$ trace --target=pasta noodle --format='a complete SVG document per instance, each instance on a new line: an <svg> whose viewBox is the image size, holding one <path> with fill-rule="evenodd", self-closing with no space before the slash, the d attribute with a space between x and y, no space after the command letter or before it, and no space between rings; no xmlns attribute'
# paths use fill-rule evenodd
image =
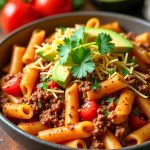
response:
<svg viewBox="0 0 150 150"><path fill-rule="evenodd" d="M128 116L130 113L131 112L134 99L134 92L130 91L132 90L127 89L123 89L123 91L122 91L120 96L119 99L118 103L115 109L115 118L113 119L113 123L115 124L119 124L125 121L126 119L127 121Z"/></svg>
<svg viewBox="0 0 150 150"><path fill-rule="evenodd" d="M93 123L88 121L83 121L85 122L81 122L77 124L68 126L66 127L62 127L54 128L39 132L38 137L44 140L56 143L64 142L65 141L72 140L80 138L86 138L90 136L91 134L92 129L93 131Z"/></svg>
<svg viewBox="0 0 150 150"><path fill-rule="evenodd" d="M99 27L106 29L112 30L119 33L122 32L121 28L118 22L111 22L113 23L108 23L104 25L102 25Z"/></svg>
<svg viewBox="0 0 150 150"><path fill-rule="evenodd" d="M74 83L73 85L66 90L65 97L65 125L72 125L78 123L79 119L78 113L79 105L79 101L78 88L77 83Z"/></svg>
<svg viewBox="0 0 150 150"><path fill-rule="evenodd" d="M100 84L101 85L99 89L97 91L93 91L93 90L87 92L87 99L90 100L98 100L103 96L109 94L110 94L119 90L128 86L128 85L121 74L116 73L115 75L105 81Z"/></svg>
<svg viewBox="0 0 150 150"><path fill-rule="evenodd" d="M38 136L38 132L45 130L49 128L48 126L44 125L39 121L35 121L37 122L22 123L21 123L17 126L24 131L31 134L36 136L37 134Z"/></svg>
<svg viewBox="0 0 150 150"><path fill-rule="evenodd" d="M141 43L150 43L150 33L148 32L146 32L141 34L137 36L136 35L135 41Z"/></svg>
<svg viewBox="0 0 150 150"><path fill-rule="evenodd" d="M21 90L24 96L25 97L29 97L31 94L35 84L37 80L39 74L39 70L32 68L30 68L29 66L24 69L24 70L22 79L20 85Z"/></svg>
<svg viewBox="0 0 150 150"><path fill-rule="evenodd" d="M45 32L44 30L40 30L36 29L38 30L34 30L31 37L30 41L28 45L25 53L22 59L22 60L24 64L28 64L34 61L35 59L35 45L40 45L43 41L45 37Z"/></svg>
<svg viewBox="0 0 150 150"><path fill-rule="evenodd" d="M122 146L121 145L115 136L108 130L107 129L106 133L103 134L101 139L103 142L106 149L120 149Z"/></svg>
<svg viewBox="0 0 150 150"><path fill-rule="evenodd" d="M142 48L138 47L134 47L136 48L133 50L134 55L140 60L144 63L146 64L150 64L150 52L147 51Z"/></svg>
<svg viewBox="0 0 150 150"><path fill-rule="evenodd" d="M33 110L30 105L24 104L20 104L6 103L3 108L3 113L8 117L16 118L21 119L31 119L33 115Z"/></svg>
<svg viewBox="0 0 150 150"><path fill-rule="evenodd" d="M13 48L13 50L11 60L9 73L12 74L17 73L21 71L22 71L23 67L22 57L23 57L25 50L25 48L24 47L20 47L15 45Z"/></svg>
<svg viewBox="0 0 150 150"><path fill-rule="evenodd" d="M88 20L86 24L87 29L88 28L93 27L94 28L98 28L100 26L100 22L98 18L92 18Z"/></svg>
<svg viewBox="0 0 150 150"><path fill-rule="evenodd" d="M150 123L148 123L148 124L142 127L137 130L134 131L125 137L125 141L130 142L128 143L133 143L140 144L150 139Z"/></svg>
<svg viewBox="0 0 150 150"><path fill-rule="evenodd" d="M137 96L136 99L137 104L141 110L145 113L148 118L150 118L150 100L148 99L143 98L139 96Z"/></svg>
<svg viewBox="0 0 150 150"><path fill-rule="evenodd" d="M63 145L71 148L82 148L86 149L87 147L85 141L81 139L75 139L77 140L68 141L70 142L63 143Z"/></svg>
<svg viewBox="0 0 150 150"><path fill-rule="evenodd" d="M7 96L10 102L13 103L18 103L19 101L19 99L9 94L7 94Z"/></svg>

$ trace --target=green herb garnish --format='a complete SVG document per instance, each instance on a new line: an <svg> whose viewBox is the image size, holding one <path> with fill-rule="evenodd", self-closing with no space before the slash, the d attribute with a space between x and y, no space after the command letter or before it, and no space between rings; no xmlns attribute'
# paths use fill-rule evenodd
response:
<svg viewBox="0 0 150 150"><path fill-rule="evenodd" d="M71 68L71 71L74 77L81 78L86 76L88 72L89 73L92 73L94 69L95 65L95 63L91 61L91 51L87 49L83 48L79 48L81 49L77 49L75 52L74 51L72 57L73 61L77 64Z"/></svg>
<svg viewBox="0 0 150 150"><path fill-rule="evenodd" d="M106 103L110 103L114 101L114 97L109 97L111 98L106 99Z"/></svg>
<svg viewBox="0 0 150 150"><path fill-rule="evenodd" d="M96 79L92 85L91 84L91 89L94 90L95 90L99 89L100 85L98 81Z"/></svg>
<svg viewBox="0 0 150 150"><path fill-rule="evenodd" d="M96 40L96 42L92 42L84 44L83 42L84 36L84 27L80 27L79 29L75 31L73 35L69 38L65 38L64 40L64 44L58 46L58 54L60 57L60 61L59 59L60 64L73 64L71 71L74 77L81 78L85 77L87 74L88 73L92 73L94 69L95 65L96 64L92 61L91 52L90 50L85 47L87 47L91 45L97 45L99 53L103 54L110 53L111 53L114 47L114 45L115 44L111 43L112 39L109 34L103 33L98 34L98 36Z"/></svg>
<svg viewBox="0 0 150 150"><path fill-rule="evenodd" d="M46 90L48 89L48 84L45 82L43 82L43 89Z"/></svg>
<svg viewBox="0 0 150 150"><path fill-rule="evenodd" d="M72 35L70 39L72 44L72 48L76 47L83 43L84 33L84 27L83 26L81 27L77 30L75 31L73 35Z"/></svg>
<svg viewBox="0 0 150 150"><path fill-rule="evenodd" d="M102 33L98 34L98 36L96 40L96 44L98 45L98 49L101 54L111 53L114 47L114 45L115 44L111 43L112 39L110 35L105 33Z"/></svg>
<svg viewBox="0 0 150 150"><path fill-rule="evenodd" d="M104 109L104 114L107 118L110 113L109 111L105 110Z"/></svg>
<svg viewBox="0 0 150 150"><path fill-rule="evenodd" d="M128 62L131 63L136 64L137 63L135 58L128 58Z"/></svg>
<svg viewBox="0 0 150 150"><path fill-rule="evenodd" d="M58 53L61 58L60 59L60 64L65 64L67 62L70 52L71 54L71 50L72 46L71 48L71 42L69 38L65 38L64 41L65 44L63 45L59 45L58 48Z"/></svg>
<svg viewBox="0 0 150 150"><path fill-rule="evenodd" d="M42 102L40 101L38 101L38 107L41 108L42 108Z"/></svg>
<svg viewBox="0 0 150 150"><path fill-rule="evenodd" d="M133 112L136 116L140 116L140 112L138 108L139 107L135 107L133 110Z"/></svg>
<svg viewBox="0 0 150 150"><path fill-rule="evenodd" d="M48 88L48 84L46 82L42 82L42 83L37 84L37 88L43 88L41 89L47 90Z"/></svg>
<svg viewBox="0 0 150 150"><path fill-rule="evenodd" d="M115 69L113 68L107 68L107 70L106 70L110 76L111 75L115 72Z"/></svg>
<svg viewBox="0 0 150 150"><path fill-rule="evenodd" d="M39 83L38 85L37 83L37 88L43 88L43 83Z"/></svg>
<svg viewBox="0 0 150 150"><path fill-rule="evenodd" d="M129 74L129 71L125 69L121 69L120 72L123 76L125 76Z"/></svg>

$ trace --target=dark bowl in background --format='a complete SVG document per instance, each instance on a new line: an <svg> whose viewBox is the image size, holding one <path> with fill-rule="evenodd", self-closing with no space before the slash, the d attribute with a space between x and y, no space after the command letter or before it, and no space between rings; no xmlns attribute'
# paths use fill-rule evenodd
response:
<svg viewBox="0 0 150 150"><path fill-rule="evenodd" d="M48 35L53 32L56 27L60 27L61 26L65 27L74 26L74 24L85 24L88 19L92 17L98 17L101 21L103 23L107 23L113 21L118 21L121 25L125 31L131 31L137 34L148 31L150 31L150 23L147 22L143 20L119 14L106 12L95 11L93 12L89 11L91 12L81 12L64 14L46 18L38 20L32 23L26 25L13 32L4 38L0 43L0 68L4 67L5 65L9 63L12 48L13 44L16 44L22 46L26 46L28 42L32 32L35 28L41 28L46 30ZM46 142L35 137L29 134L24 132L18 128L11 122L0 113L0 125L7 133L10 137L23 146L28 150L66 150L71 149L60 145L48 142ZM129 147L122 149L139 150L149 150L150 148L150 141L142 144Z"/></svg>

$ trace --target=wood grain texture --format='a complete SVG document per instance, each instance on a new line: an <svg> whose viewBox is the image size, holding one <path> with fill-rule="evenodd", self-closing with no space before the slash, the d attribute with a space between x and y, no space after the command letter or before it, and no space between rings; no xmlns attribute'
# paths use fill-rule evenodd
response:
<svg viewBox="0 0 150 150"><path fill-rule="evenodd" d="M23 147L18 144L7 135L4 130L0 127L0 150L25 150Z"/></svg>

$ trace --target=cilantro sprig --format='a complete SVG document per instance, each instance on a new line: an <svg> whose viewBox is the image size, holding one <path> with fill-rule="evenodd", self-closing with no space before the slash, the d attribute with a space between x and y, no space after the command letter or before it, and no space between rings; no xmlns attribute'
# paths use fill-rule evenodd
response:
<svg viewBox="0 0 150 150"><path fill-rule="evenodd" d="M109 34L103 33L98 34L98 35L95 42L85 43L84 42L84 28L83 26L74 32L74 34L69 38L65 38L64 40L64 44L58 46L58 55L60 56L59 63L63 65L68 64L70 63L72 66L71 71L74 77L78 78L82 78L86 76L88 73L92 73L95 67L95 63L92 61L91 52L87 47L91 45L97 45L99 53L103 54L110 53L111 53L114 48L114 44L110 41L112 41L112 39Z"/></svg>
<svg viewBox="0 0 150 150"><path fill-rule="evenodd" d="M102 54L111 53L114 47L114 44L110 41L112 41L112 39L110 35L105 33L102 33L98 34L98 36L96 40L96 44L98 45L98 51Z"/></svg>
<svg viewBox="0 0 150 150"><path fill-rule="evenodd" d="M76 65L73 66L71 70L73 75L74 76L80 78L84 77L88 74L86 73L92 73L94 69L95 65L95 63L91 61L91 51L89 49L81 48L82 49L77 49L77 50L73 52L72 58L74 62Z"/></svg>

